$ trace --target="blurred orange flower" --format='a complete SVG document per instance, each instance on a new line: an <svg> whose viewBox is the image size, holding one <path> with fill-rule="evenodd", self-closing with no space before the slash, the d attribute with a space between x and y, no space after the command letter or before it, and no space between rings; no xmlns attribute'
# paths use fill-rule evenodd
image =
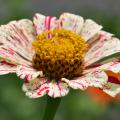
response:
<svg viewBox="0 0 120 120"><path fill-rule="evenodd" d="M102 91L101 89L93 87L89 87L87 90L87 93L92 96L92 99L98 103L103 104L108 103L113 101L117 102L120 101L120 94L119 94L115 97L114 98ZM106 71L106 75L107 74L109 79L107 80L112 82L114 79L114 82L117 81L115 82L120 84L120 73L115 73L111 71Z"/></svg>

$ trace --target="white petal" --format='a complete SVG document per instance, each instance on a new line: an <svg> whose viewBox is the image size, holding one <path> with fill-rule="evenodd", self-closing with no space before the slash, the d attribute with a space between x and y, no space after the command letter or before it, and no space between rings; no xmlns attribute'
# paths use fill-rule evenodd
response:
<svg viewBox="0 0 120 120"><path fill-rule="evenodd" d="M36 13L34 17L33 18L34 26L37 32L37 34L39 34L43 32L43 31L47 31L47 30L59 28L59 23L56 17L49 16L45 16L41 14Z"/></svg>
<svg viewBox="0 0 120 120"><path fill-rule="evenodd" d="M31 98L36 98L44 96L48 90L49 86L48 88L47 80L44 78L37 78L33 80L32 80L29 82L28 83L24 82L23 87L23 91L27 94L25 95Z"/></svg>
<svg viewBox="0 0 120 120"><path fill-rule="evenodd" d="M108 82L105 86L105 88L103 90L104 92L112 96L113 97L114 97L118 94L120 93L120 84L116 84Z"/></svg>
<svg viewBox="0 0 120 120"><path fill-rule="evenodd" d="M68 85L65 83L60 81L56 82L52 81L48 84L49 86L49 91L47 93L48 95L55 98L58 97L62 97L68 94L69 90Z"/></svg>
<svg viewBox="0 0 120 120"><path fill-rule="evenodd" d="M36 36L36 34L35 30L33 26L33 22L27 19L24 19L17 21L18 27L19 28L21 33L26 39L26 41L24 42L26 42L31 45L31 44L34 40ZM29 41L29 42L28 43L28 41Z"/></svg>
<svg viewBox="0 0 120 120"><path fill-rule="evenodd" d="M96 35L87 41L88 45L89 43L90 48L94 46L98 41L99 43L99 40L112 39L110 38L114 35L110 33L102 30L100 30Z"/></svg>
<svg viewBox="0 0 120 120"><path fill-rule="evenodd" d="M107 36L107 35L108 34L104 35L97 40L97 42L93 43L89 50L88 51L85 56L85 66L88 66L102 59L111 55L113 55L119 52L120 52L120 40L114 37ZM101 35L103 33L100 33L100 37ZM109 59L111 59L110 57Z"/></svg>
<svg viewBox="0 0 120 120"><path fill-rule="evenodd" d="M69 90L68 85L66 83L60 82L56 82L50 81L44 78L39 78L32 80L28 83L25 82L23 86L23 91L27 93L25 94L31 98L34 98L41 97L46 94L47 94L52 97L56 98L57 97L62 97L68 94Z"/></svg>
<svg viewBox="0 0 120 120"><path fill-rule="evenodd" d="M106 72L107 70L111 71L115 73L119 73L120 69L120 62L114 61L115 62L111 62L103 65L99 67L94 68L87 70L86 69L87 73L82 76L78 78L73 79L75 80L70 80L63 78L62 77L62 81L66 82L68 85L69 86L74 89L79 89L84 90L88 88L86 87L92 86L100 88L105 92L110 95L114 97L116 95L120 93L120 86L119 82L118 84L113 81L112 80L112 84L110 81L108 76Z"/></svg>
<svg viewBox="0 0 120 120"><path fill-rule="evenodd" d="M76 80L69 80L65 78L62 78L62 81L66 82L68 85L70 87L74 89L78 89L85 90L88 86L88 82L84 80L85 81L79 80L80 81Z"/></svg>
<svg viewBox="0 0 120 120"><path fill-rule="evenodd" d="M68 13L63 13L60 17L60 21L62 25L63 28L69 30L73 31L79 34L80 34L84 21L84 19L80 16Z"/></svg>
<svg viewBox="0 0 120 120"><path fill-rule="evenodd" d="M86 41L87 41L99 32L102 28L103 27L99 25L93 21L89 19L87 19L87 21L86 19L82 29L81 34L81 35L85 40Z"/></svg>
<svg viewBox="0 0 120 120"><path fill-rule="evenodd" d="M0 48L0 58L5 59L3 60L10 62L8 63L17 64L15 65L20 64L31 65L31 62L26 60L17 53L17 51L16 51L10 47L4 46L6 45L1 45Z"/></svg>
<svg viewBox="0 0 120 120"><path fill-rule="evenodd" d="M20 64L17 68L16 74L18 74L16 75L22 79L27 79L25 80L29 82L31 80L35 79L39 76L43 77L41 76L43 76L42 71L36 71L34 68L21 65Z"/></svg>
<svg viewBox="0 0 120 120"><path fill-rule="evenodd" d="M36 35L34 28L33 29L33 24L30 20L26 19L22 19L24 20L14 21L13 21L9 23L6 25L2 25L0 28L0 33L1 45L12 49L18 53L20 58L21 56L23 60L24 59L31 61L32 60L32 56L34 52L33 53L32 46L32 42L35 38L35 33Z"/></svg>
<svg viewBox="0 0 120 120"><path fill-rule="evenodd" d="M62 80L67 83L68 83L69 86L74 89L79 89L83 90L87 89L88 86L92 86L102 88L105 83L106 83L108 78L106 74L104 72L98 71L94 71L92 72L91 72L85 75L78 78L75 78L75 80L68 80L64 78Z"/></svg>
<svg viewBox="0 0 120 120"><path fill-rule="evenodd" d="M118 73L120 72L120 62L118 61L114 61L110 62L95 68L96 70L100 70L104 71L109 70L113 72ZM93 68L93 70L94 70L94 69Z"/></svg>
<svg viewBox="0 0 120 120"><path fill-rule="evenodd" d="M114 97L115 96L120 93L120 84L117 84L116 81L115 83L113 79L112 82L109 80L109 76L106 84L104 84L104 85L102 89L103 89L103 91L110 95ZM114 72L115 73L119 73L120 71L120 62L116 61L112 61L114 62L110 62L99 67L92 69L92 71L96 70L99 71L97 70L104 71L109 71L107 70Z"/></svg>
<svg viewBox="0 0 120 120"><path fill-rule="evenodd" d="M11 73L15 73L16 71L16 65L8 63L5 61L0 61L0 75Z"/></svg>

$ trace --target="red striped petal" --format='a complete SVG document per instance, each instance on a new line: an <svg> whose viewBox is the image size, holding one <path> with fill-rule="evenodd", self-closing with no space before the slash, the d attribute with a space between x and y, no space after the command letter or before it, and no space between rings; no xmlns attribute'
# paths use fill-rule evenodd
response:
<svg viewBox="0 0 120 120"><path fill-rule="evenodd" d="M34 52L33 53L32 46L32 42L35 38L35 36L36 34L31 21L27 19L22 19L24 20L14 21L13 21L9 23L6 25L2 25L0 28L0 38L1 42L0 49L0 57L6 59L10 59L11 62L11 59L9 58L13 57L14 60L14 62L16 58L23 59L25 61L30 61L32 60L32 56ZM21 64L20 60L16 60L16 61L18 61L16 62ZM7 54L7 56L5 55ZM5 53L6 51L6 54Z"/></svg>
<svg viewBox="0 0 120 120"><path fill-rule="evenodd" d="M56 17L49 16L45 16L37 13L37 15L36 13L33 19L34 25L35 30L36 28L37 34L43 33L41 32L45 31L59 28L60 25Z"/></svg>
<svg viewBox="0 0 120 120"><path fill-rule="evenodd" d="M69 30L73 31L79 34L80 34L82 28L84 23L84 19L80 16L68 13L65 13L61 14L60 18L60 22L63 28Z"/></svg>
<svg viewBox="0 0 120 120"><path fill-rule="evenodd" d="M105 36L101 38L96 40L95 44L94 42L93 44L88 51L85 56L85 65L86 67L92 64L93 64L98 61L103 59L103 58L107 57L111 55L113 55L120 52L120 40L116 38L112 37L111 38L109 33L107 33L104 35ZM112 61L112 59L115 59L114 60L118 58L116 57L117 58L113 57L114 58L111 57L109 58L105 61L105 60L102 62L106 63L110 61ZM101 32L100 34L102 34Z"/></svg>
<svg viewBox="0 0 120 120"><path fill-rule="evenodd" d="M17 68L16 74L18 74L16 75L22 79L25 79L27 83L28 82L31 80L35 79L39 76L43 77L41 76L43 76L42 71L36 71L34 68L21 65L20 64Z"/></svg>
<svg viewBox="0 0 120 120"><path fill-rule="evenodd" d="M15 73L16 71L16 65L14 64L9 63L3 60L0 60L0 75L11 73Z"/></svg>

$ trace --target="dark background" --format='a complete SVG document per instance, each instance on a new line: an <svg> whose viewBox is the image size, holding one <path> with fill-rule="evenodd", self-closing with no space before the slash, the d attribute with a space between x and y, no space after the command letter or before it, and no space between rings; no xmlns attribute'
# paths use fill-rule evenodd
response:
<svg viewBox="0 0 120 120"><path fill-rule="evenodd" d="M114 33L116 36L120 38L120 0L0 0L0 24L5 24L10 21L16 19L27 18L32 19L32 17L36 12L41 13L47 15L51 15L59 17L60 14L64 12L72 12L72 13L80 15L86 18L90 18L93 19L100 24L104 25L104 30ZM22 84L23 80L18 79L15 74L8 74L10 75L0 76L0 120L41 120L42 117L44 112L46 101L46 96L41 98L35 99L30 99L25 96L21 89ZM65 97L63 98L57 113L56 116L55 120L119 120L120 118L120 102L110 102L106 104L99 104L92 100L91 97L84 93L80 91L73 91L71 90L69 94Z"/></svg>

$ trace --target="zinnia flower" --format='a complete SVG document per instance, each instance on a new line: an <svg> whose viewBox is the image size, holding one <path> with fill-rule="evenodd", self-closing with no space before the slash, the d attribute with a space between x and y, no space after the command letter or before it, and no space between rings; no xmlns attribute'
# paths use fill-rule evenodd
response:
<svg viewBox="0 0 120 120"><path fill-rule="evenodd" d="M16 73L18 77L24 79L23 90L29 98L35 98L43 96L46 94L52 97L61 97L67 95L70 89L70 88L84 90L90 87L95 87L99 88L105 92L113 97L120 93L120 73L119 75L120 68L120 64L119 57L114 57L114 55L119 54L120 50L120 41L111 34L102 30L102 26L98 24L90 19L84 19L80 16L68 13L63 13L58 20L56 17L49 16L45 16L37 13L33 18L33 22L27 19L20 20L11 22L6 25L1 25L0 30L0 74ZM111 76L112 73L115 76Z"/></svg>
<svg viewBox="0 0 120 120"><path fill-rule="evenodd" d="M98 104L105 105L110 103L114 101L115 102L119 102L120 100L120 94L118 94L114 97L113 97L108 94L107 94L100 89L95 87L88 87L88 89L84 92L88 94L86 95L89 95L93 101L97 103Z"/></svg>

